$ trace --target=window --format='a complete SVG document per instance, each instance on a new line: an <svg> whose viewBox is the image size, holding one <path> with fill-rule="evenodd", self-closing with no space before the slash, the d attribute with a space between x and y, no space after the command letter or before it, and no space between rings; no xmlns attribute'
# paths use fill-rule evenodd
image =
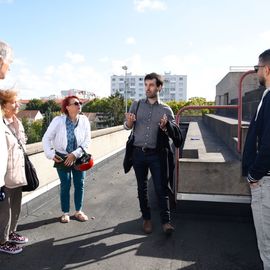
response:
<svg viewBox="0 0 270 270"><path fill-rule="evenodd" d="M224 105L228 105L229 103L229 93L225 93L224 96Z"/></svg>

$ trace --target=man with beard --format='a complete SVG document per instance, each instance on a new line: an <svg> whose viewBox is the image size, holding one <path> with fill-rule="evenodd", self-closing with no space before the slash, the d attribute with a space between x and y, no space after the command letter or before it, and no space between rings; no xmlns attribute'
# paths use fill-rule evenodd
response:
<svg viewBox="0 0 270 270"><path fill-rule="evenodd" d="M126 120L123 126L127 129L133 129L134 136L134 140L132 152L132 164L136 175L138 188L138 197L143 220L143 231L148 234L152 232L151 212L148 200L148 170L150 170L160 210L160 215L163 231L167 234L173 233L174 229L171 223L168 188L168 184L169 180L168 175L172 176L173 165L167 165L173 163L173 155L169 141L169 136L172 140L177 148L181 145L182 139L179 127L175 124L173 112L170 107L159 100L159 93L162 89L163 83L161 76L155 73L151 73L146 75L144 79L146 98L138 101L134 101L128 113L126 113Z"/></svg>
<svg viewBox="0 0 270 270"><path fill-rule="evenodd" d="M4 184L4 177L6 173L7 165L7 151L6 140L3 125L4 125L2 117L2 112L0 108L0 138L1 152L0 173L0 188L5 185ZM12 50L9 45L4 42L0 41L0 79L4 79L11 63L12 61ZM3 196L2 193L0 195L1 196ZM0 99L0 103L2 102Z"/></svg>
<svg viewBox="0 0 270 270"><path fill-rule="evenodd" d="M252 199L251 205L256 232L259 251L265 270L270 270L270 92L270 48L259 55L259 60L258 65L254 66L256 72L260 83L266 89L263 94L255 114L250 124L245 144L242 161L243 175L246 176L250 186Z"/></svg>

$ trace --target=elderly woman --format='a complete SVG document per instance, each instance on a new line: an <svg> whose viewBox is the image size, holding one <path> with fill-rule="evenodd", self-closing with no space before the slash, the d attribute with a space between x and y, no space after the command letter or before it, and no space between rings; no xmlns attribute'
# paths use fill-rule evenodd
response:
<svg viewBox="0 0 270 270"><path fill-rule="evenodd" d="M0 78L1 80L5 78L6 74L13 59L12 50L10 46L4 42L0 40ZM4 184L4 176L6 172L7 162L7 151L6 142L2 118L2 113L0 109L0 138L1 152L0 173L0 188L5 185Z"/></svg>
<svg viewBox="0 0 270 270"><path fill-rule="evenodd" d="M70 220L70 195L71 179L73 175L74 191L75 212L74 217L80 221L87 221L88 217L82 211L84 188L85 171L76 170L74 166L75 161L82 156L83 152L82 148L86 149L90 142L90 123L86 116L80 114L82 102L75 96L67 96L62 103L62 109L63 115L55 117L52 121L42 139L44 151L47 158L54 160L54 167L56 167L61 183L60 194L61 208L63 213L60 219L60 223L68 223Z"/></svg>
<svg viewBox="0 0 270 270"><path fill-rule="evenodd" d="M22 191L22 186L27 184L24 167L24 155L22 147L25 147L26 139L23 126L16 116L18 112L19 105L16 91L10 90L0 91L1 108L3 112L3 118L5 125L4 127L8 153L8 164L6 173L4 178L5 186L3 187L6 197L0 204L0 251L11 254L16 254L22 252L22 247L16 244L23 244L29 241L27 238L18 234L16 231L18 221L21 209Z"/></svg>

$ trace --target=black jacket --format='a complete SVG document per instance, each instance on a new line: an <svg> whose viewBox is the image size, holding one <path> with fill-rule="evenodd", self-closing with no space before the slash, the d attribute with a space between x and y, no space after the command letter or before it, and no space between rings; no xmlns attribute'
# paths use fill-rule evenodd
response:
<svg viewBox="0 0 270 270"><path fill-rule="evenodd" d="M243 176L248 176L248 172L252 178L256 180L260 180L264 176L270 171L270 91L265 96L256 121L254 116L250 124L244 147L242 162L242 170Z"/></svg>
<svg viewBox="0 0 270 270"><path fill-rule="evenodd" d="M157 150L160 156L161 164L161 170L163 175L163 179L165 179L168 184L168 188L169 190L168 194L173 196L174 190L173 191L174 184L173 186L175 162L174 155L169 139L170 138L171 138L175 147L180 148L183 142L183 140L181 132L179 126L177 126L175 122L172 121L168 121L166 126L167 130L167 132L163 132L160 128L158 132L157 143ZM172 204L172 200L170 200L171 202Z"/></svg>

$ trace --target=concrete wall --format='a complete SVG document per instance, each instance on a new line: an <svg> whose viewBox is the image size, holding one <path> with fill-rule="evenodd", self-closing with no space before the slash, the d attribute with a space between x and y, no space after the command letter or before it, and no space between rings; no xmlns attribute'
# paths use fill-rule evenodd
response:
<svg viewBox="0 0 270 270"><path fill-rule="evenodd" d="M230 72L226 74L226 75L216 86L216 104L219 105L223 105L224 103L224 96L227 92L228 93L229 101L229 105L231 102L231 100L238 98L238 95L239 83L241 76L246 72ZM248 92L258 88L259 84L258 82L257 75L255 74L250 74L244 79L243 84L243 93L241 94L245 95ZM221 99L221 102L219 102L219 99Z"/></svg>
<svg viewBox="0 0 270 270"><path fill-rule="evenodd" d="M125 131L121 125L116 127L109 128L101 130L92 131L92 140L88 152L92 154L94 159L95 164L99 163L108 156L122 150L125 146L126 141L130 132L130 131ZM33 144L27 145L27 152L30 156L30 159L34 165L37 171L40 181L40 187L35 191L30 193L23 193L24 197L28 196L28 199L24 198L23 202L30 200L32 195L34 197L59 184L58 176L55 168L53 168L53 161L46 158L43 151L41 142Z"/></svg>
<svg viewBox="0 0 270 270"><path fill-rule="evenodd" d="M249 195L249 188L246 180L241 175L241 162L238 156L228 149L228 144L233 148L237 144L233 145L233 137L235 137L237 133L237 122L236 120L214 115L207 115L202 119L205 121L194 122L190 122L187 132L182 152L182 156L179 160L179 169L178 192L191 194L222 195Z"/></svg>

